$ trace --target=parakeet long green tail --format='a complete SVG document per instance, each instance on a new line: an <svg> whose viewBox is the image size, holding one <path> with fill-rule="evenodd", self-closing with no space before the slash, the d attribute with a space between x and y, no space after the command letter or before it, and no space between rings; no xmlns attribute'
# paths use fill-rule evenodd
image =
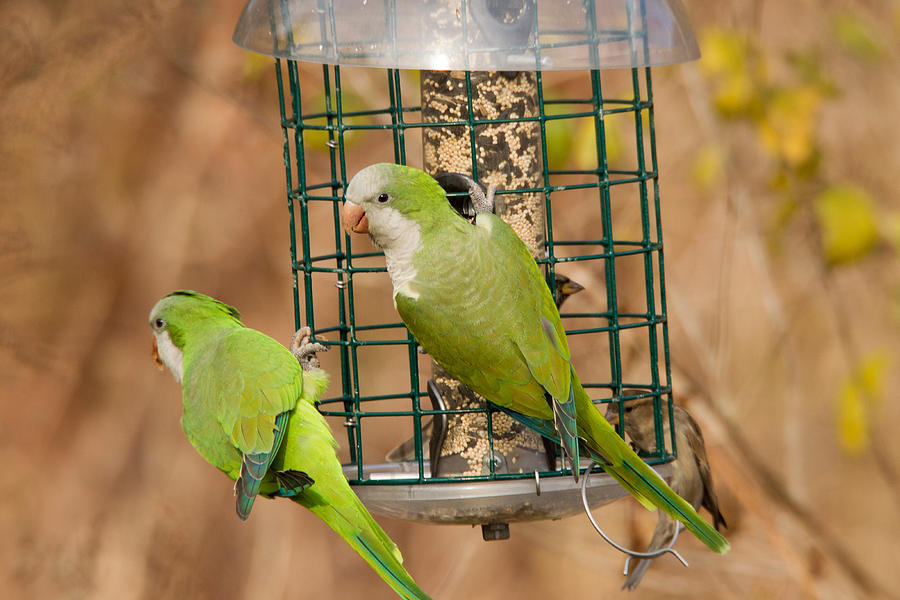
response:
<svg viewBox="0 0 900 600"><path fill-rule="evenodd" d="M644 506L650 510L659 508L675 519L681 522L705 544L715 552L726 553L730 546L726 539L711 525L698 515L695 509L686 501L670 489L663 479L634 452L615 431L592 403L573 370L572 378L579 435L586 447L587 454ZM559 443L559 435L553 422L523 415L507 409L502 409L509 415L552 441Z"/></svg>
<svg viewBox="0 0 900 600"><path fill-rule="evenodd" d="M615 431L593 404L573 371L572 384L575 390L575 401L578 414L578 426L580 435L590 449L592 458L648 509L660 508L674 519L680 521L707 546L716 552L725 553L729 548L729 543L713 526L700 517L690 504L670 489L663 479L636 454ZM602 445L598 440L605 440Z"/></svg>
<svg viewBox="0 0 900 600"><path fill-rule="evenodd" d="M333 500L320 504L309 503L309 497L305 500L297 500L324 521L337 533L403 598L410 600L426 600L430 597L421 590L402 565L402 557L397 547L368 513L356 496L352 494L353 506L349 507L353 514L348 518L342 511L347 510L347 506L337 509Z"/></svg>
<svg viewBox="0 0 900 600"><path fill-rule="evenodd" d="M428 600L429 596L421 590L402 565L402 556L396 545L377 523L350 487L334 454L335 443L325 420L315 408L313 402L319 393L314 393L309 397L303 396L292 413L284 438L283 451L276 458L272 466L281 472L302 472L314 482L292 494L291 499L310 510L336 532L403 598L409 600ZM304 390L312 389L322 384L310 381L313 372L304 373ZM274 495L289 495L280 490Z"/></svg>

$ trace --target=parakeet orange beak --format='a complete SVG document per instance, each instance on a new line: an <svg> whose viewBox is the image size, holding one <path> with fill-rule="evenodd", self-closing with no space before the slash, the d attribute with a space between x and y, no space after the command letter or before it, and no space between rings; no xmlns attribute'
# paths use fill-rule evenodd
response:
<svg viewBox="0 0 900 600"><path fill-rule="evenodd" d="M157 366L160 370L164 370L164 365L159 356L157 343L155 336L152 343L152 357Z"/></svg>
<svg viewBox="0 0 900 600"><path fill-rule="evenodd" d="M343 227L347 233L368 233L369 229L368 219L364 210L359 206L350 202L345 202L343 207L341 216Z"/></svg>

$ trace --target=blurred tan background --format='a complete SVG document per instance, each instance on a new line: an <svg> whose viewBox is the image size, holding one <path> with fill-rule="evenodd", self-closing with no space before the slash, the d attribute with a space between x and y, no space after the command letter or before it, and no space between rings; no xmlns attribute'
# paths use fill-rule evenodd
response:
<svg viewBox="0 0 900 600"><path fill-rule="evenodd" d="M347 546L311 514L285 501L262 501L246 524L235 518L231 484L196 454L180 430L179 387L152 366L146 315L159 296L182 286L204 291L239 307L247 324L286 342L293 326L281 135L272 62L255 58L229 42L243 2L6 0L0 4L0 364L2 403L0 422L0 589L6 598L392 598L392 593ZM733 547L728 556L715 556L686 534L678 541L690 569L668 557L656 561L634 598L899 598L896 569L900 561L900 408L898 400L900 345L900 211L897 176L900 171L900 4L894 1L686 2L705 55L700 63L655 69L654 82L675 393L702 424ZM379 520L403 551L408 569L434 598L594 598L620 595L622 558L596 536L583 516L556 522L513 525L508 542L482 543L479 530ZM615 537L643 547L656 517L627 500L596 511ZM378 438L384 452L396 440Z"/></svg>

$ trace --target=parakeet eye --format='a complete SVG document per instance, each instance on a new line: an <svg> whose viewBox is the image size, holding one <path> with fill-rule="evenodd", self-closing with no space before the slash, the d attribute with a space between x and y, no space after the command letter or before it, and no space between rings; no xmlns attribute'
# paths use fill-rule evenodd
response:
<svg viewBox="0 0 900 600"><path fill-rule="evenodd" d="M154 322L154 324L155 328L160 329L164 327L166 323L163 319L159 318L157 318Z"/></svg>
<svg viewBox="0 0 900 600"><path fill-rule="evenodd" d="M385 193L381 193L376 199L379 204L385 204L389 202L391 198L390 194Z"/></svg>

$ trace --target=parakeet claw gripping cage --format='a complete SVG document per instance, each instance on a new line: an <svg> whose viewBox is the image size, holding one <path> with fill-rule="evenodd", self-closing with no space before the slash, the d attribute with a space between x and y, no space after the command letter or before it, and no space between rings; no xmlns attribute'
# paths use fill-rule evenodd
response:
<svg viewBox="0 0 900 600"><path fill-rule="evenodd" d="M628 400L650 397L655 407L658 452L645 458L663 473L675 453L674 439L663 439L663 422L672 418L658 179L650 66L694 59L699 53L678 0L593 0L538 3L534 0L250 0L233 36L238 45L275 58L287 182L296 324L311 326L314 340L331 348L321 360L333 372L329 396L318 403L321 412L346 428L349 455L345 473L359 496L373 511L410 520L486 524L485 537L504 537L503 523L566 516L581 511L580 490L554 458L558 451L431 365L390 306L390 287L382 255L365 240L345 235L338 213L348 180L361 168L375 162L407 163L433 174L462 173L492 189L497 214L510 223L539 261L560 304L568 293L563 274L581 282L587 291L562 309L575 367L599 409ZM609 476L593 475L587 499L594 507L626 494ZM399 443L387 459L371 446L386 439ZM447 188L452 199L469 192Z"/></svg>

